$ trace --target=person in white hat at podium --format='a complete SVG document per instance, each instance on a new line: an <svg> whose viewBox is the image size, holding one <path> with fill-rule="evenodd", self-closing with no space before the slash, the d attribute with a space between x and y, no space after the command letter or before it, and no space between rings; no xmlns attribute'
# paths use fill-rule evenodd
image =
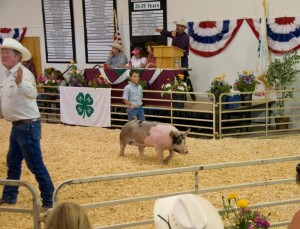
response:
<svg viewBox="0 0 300 229"><path fill-rule="evenodd" d="M189 49L189 41L190 39L188 35L185 31L185 30L188 26L187 22L183 19L179 19L179 20L174 22L176 25L176 29L172 31L167 31L166 29L156 28L155 31L160 33L161 35L166 36L172 38L172 46L174 46L183 50L184 50L184 54L181 58L181 66L188 69L189 67L188 61ZM190 91L193 92L193 86L189 78L189 74L188 71L184 71L185 79L190 88ZM190 94L192 99L195 101L196 100L196 96L194 94Z"/></svg>

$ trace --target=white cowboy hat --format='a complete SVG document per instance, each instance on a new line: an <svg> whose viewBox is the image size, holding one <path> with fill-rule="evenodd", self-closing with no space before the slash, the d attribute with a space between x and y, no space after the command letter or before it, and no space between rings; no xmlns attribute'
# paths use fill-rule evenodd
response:
<svg viewBox="0 0 300 229"><path fill-rule="evenodd" d="M207 200L197 195L193 194L184 194L180 195L157 199L154 206L154 218L156 229L224 229L224 225L218 212L211 203Z"/></svg>
<svg viewBox="0 0 300 229"><path fill-rule="evenodd" d="M22 57L21 61L26 61L32 58L30 51L20 43L16 40L12 38L5 38L2 45L0 46L0 50L5 49L3 48L11 49L15 50L21 53Z"/></svg>
<svg viewBox="0 0 300 229"><path fill-rule="evenodd" d="M119 50L120 51L122 51L123 48L122 45L116 42L115 42L111 45L110 46L115 48Z"/></svg>
<svg viewBox="0 0 300 229"><path fill-rule="evenodd" d="M180 20L173 22L177 25L181 25L186 27L187 29L188 25L187 22L183 19L178 19Z"/></svg>

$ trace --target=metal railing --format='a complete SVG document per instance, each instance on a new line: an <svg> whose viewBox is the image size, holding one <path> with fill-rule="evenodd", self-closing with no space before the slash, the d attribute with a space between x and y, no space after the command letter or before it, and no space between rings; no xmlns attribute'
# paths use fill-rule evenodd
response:
<svg viewBox="0 0 300 229"><path fill-rule="evenodd" d="M191 129L190 136L201 138L247 137L274 137L283 136L300 133L300 89L293 89L295 96L290 99L284 99L287 120L280 124L274 121L282 116L277 115L279 109L276 105L280 100L274 97L274 92L268 91L264 91L265 97L255 98L254 93L225 93L220 96L220 101L216 102L214 95L210 93L193 92L197 97L196 101L191 101L189 93L182 93L187 99L183 101L174 98L175 94L164 96L159 96L166 91L156 91L144 90L144 94L148 97L143 99L145 116L147 121L158 121L172 124L181 130ZM42 117L43 121L51 123L60 123L60 106L59 93L51 92L46 93L41 93L37 101ZM111 128L121 128L128 121L127 117L126 108L122 101L121 96L123 89L116 89L112 88L111 107ZM246 94L253 95L252 101L228 100L223 98L232 98ZM281 127L285 124L288 127ZM118 96L114 95L118 92Z"/></svg>
<svg viewBox="0 0 300 229"><path fill-rule="evenodd" d="M33 228L35 229L39 229L41 228L41 224L39 216L40 207L40 203L39 196L36 190L32 185L25 181L17 180L8 180L0 179L0 185L17 186L24 187L30 191L32 198L32 209L19 208L11 206L7 207L0 205L0 211L3 212L9 212L18 213L29 214L33 215Z"/></svg>
<svg viewBox="0 0 300 229"><path fill-rule="evenodd" d="M121 174L107 175L83 178L73 179L62 182L56 189L54 193L54 205L59 204L59 195L67 186L82 185L97 182L121 180L124 179L130 179L141 178L165 175L185 173L194 173L194 183L193 188L189 190L160 194L126 198L124 199L117 199L106 201L81 204L86 208L99 208L108 206L112 206L144 201L155 200L158 198L188 193L201 194L221 191L238 189L270 186L273 185L290 183L295 182L295 178L282 179L276 180L268 180L251 183L247 183L222 186L207 188L199 188L200 175L202 172L210 170L220 170L225 168L229 168L251 166L264 166L268 164L283 163L293 161L299 161L300 156L293 156L291 157L266 159L247 161L236 162L205 165L159 170L125 173ZM118 224L93 227L96 229L108 229L125 228L150 224L154 223L153 219L146 219L144 220L124 223L118 221ZM300 202L300 198L290 199L263 203L258 203L248 207L258 209L274 206L280 206ZM290 221L277 222L271 222L271 227L278 227L287 225ZM77 187L72 187L73 189Z"/></svg>

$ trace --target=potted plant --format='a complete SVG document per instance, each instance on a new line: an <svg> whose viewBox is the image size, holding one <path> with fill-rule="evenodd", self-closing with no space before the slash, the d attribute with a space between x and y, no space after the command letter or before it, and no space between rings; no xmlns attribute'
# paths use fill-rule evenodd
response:
<svg viewBox="0 0 300 229"><path fill-rule="evenodd" d="M228 82L225 81L225 75L219 75L215 77L211 84L210 91L215 97L216 102L219 102L220 95L224 93L229 93L231 89L231 87ZM213 100L213 97L210 97L211 100Z"/></svg>
<svg viewBox="0 0 300 229"><path fill-rule="evenodd" d="M111 88L111 86L110 82L106 79L100 74L92 80L88 82L88 86L90 87L97 88Z"/></svg>
<svg viewBox="0 0 300 229"><path fill-rule="evenodd" d="M238 77L235 82L234 85L234 89L239 91L242 92L254 92L258 84L260 84L259 81L257 81L255 76L252 71L245 70L244 69L242 73L238 72ZM241 94L241 101L251 101L252 99L252 93L250 94ZM245 106L248 104L246 103L241 103L241 106Z"/></svg>
<svg viewBox="0 0 300 229"><path fill-rule="evenodd" d="M167 80L168 81L167 83L162 85L162 88L163 90L169 92L167 93L163 93L163 95L168 94L170 94L170 92L188 92L190 89L186 82L184 80L184 74L177 74L174 79L175 80L171 80L169 77ZM186 99L186 94L180 93L172 93L172 100L181 100L185 101ZM183 108L184 106L184 102L174 102L172 103L174 108Z"/></svg>
<svg viewBox="0 0 300 229"><path fill-rule="evenodd" d="M285 99L289 98L293 98L293 92L291 86L295 81L300 71L294 67L299 63L300 57L295 51L285 53L282 59L275 59L268 67L266 78L267 84L276 90L276 94L277 100L276 98L277 115L282 116L275 118L275 122L289 122L289 118L285 115ZM277 129L286 128L280 125L276 125Z"/></svg>
<svg viewBox="0 0 300 229"><path fill-rule="evenodd" d="M69 86L76 87L86 87L87 85L86 79L85 78L83 74L83 70L81 70L79 71L75 62L72 60L68 68L69 69L68 73L69 77Z"/></svg>

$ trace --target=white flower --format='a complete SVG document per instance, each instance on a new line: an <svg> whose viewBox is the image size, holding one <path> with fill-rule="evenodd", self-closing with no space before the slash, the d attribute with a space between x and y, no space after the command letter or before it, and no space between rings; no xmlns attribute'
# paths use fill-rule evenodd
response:
<svg viewBox="0 0 300 229"><path fill-rule="evenodd" d="M165 88L170 88L171 86L170 82L169 84L168 82L165 86Z"/></svg>
<svg viewBox="0 0 300 229"><path fill-rule="evenodd" d="M179 85L178 88L178 90L183 91L185 90L185 87L181 85Z"/></svg>

